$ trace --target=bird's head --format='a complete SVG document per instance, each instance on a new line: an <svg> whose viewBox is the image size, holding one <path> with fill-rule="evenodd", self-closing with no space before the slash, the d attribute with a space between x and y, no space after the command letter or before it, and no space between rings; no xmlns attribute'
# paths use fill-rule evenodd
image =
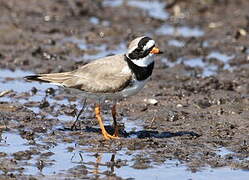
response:
<svg viewBox="0 0 249 180"><path fill-rule="evenodd" d="M126 52L126 57L130 59L132 62L138 66L143 67L145 67L149 65L154 62L153 56L156 54L161 54L162 52L158 49L160 48L155 47L155 41L149 37L145 36L141 37L139 37L130 42L127 53Z"/></svg>

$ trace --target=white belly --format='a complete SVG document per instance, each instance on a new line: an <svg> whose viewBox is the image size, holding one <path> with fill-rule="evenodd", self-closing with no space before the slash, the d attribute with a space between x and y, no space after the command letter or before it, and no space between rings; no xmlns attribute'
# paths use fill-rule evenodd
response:
<svg viewBox="0 0 249 180"><path fill-rule="evenodd" d="M146 80L140 81L135 80L132 86L128 87L121 91L122 96L124 97L128 97L136 94L142 89L149 79L148 77Z"/></svg>

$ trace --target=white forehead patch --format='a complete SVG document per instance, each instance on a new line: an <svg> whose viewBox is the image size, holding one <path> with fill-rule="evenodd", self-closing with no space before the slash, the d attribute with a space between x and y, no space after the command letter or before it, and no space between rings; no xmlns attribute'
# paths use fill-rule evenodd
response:
<svg viewBox="0 0 249 180"><path fill-rule="evenodd" d="M146 50L150 48L155 45L155 41L153 40L149 40L143 48L143 50Z"/></svg>

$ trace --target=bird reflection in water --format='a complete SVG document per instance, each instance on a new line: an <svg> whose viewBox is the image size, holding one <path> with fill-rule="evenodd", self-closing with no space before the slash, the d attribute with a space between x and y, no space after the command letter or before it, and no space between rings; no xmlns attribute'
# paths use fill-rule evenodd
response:
<svg viewBox="0 0 249 180"><path fill-rule="evenodd" d="M120 162L115 160L116 154L117 153L96 153L91 156L95 157L95 162L93 161L89 161L89 158L84 159L83 155L83 152L75 152L71 159L71 162L79 164L83 164L86 168L88 172L89 173L94 175L96 179L102 175L115 175L115 168L120 168L120 163L117 162ZM102 159L104 155L108 155L110 158L110 160L103 160L105 161L104 163ZM79 156L80 160L81 161L75 161L72 159L77 159L77 155ZM102 167L107 167L105 168Z"/></svg>

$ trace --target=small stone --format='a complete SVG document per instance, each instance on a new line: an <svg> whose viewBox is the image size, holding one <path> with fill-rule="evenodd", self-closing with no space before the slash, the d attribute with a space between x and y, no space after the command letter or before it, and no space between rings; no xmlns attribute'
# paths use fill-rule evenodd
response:
<svg viewBox="0 0 249 180"><path fill-rule="evenodd" d="M242 36L246 36L247 35L247 31L244 29L241 28L237 30L235 35L235 39L237 39L241 37Z"/></svg>
<svg viewBox="0 0 249 180"><path fill-rule="evenodd" d="M44 21L48 22L49 21L51 20L51 17L47 15L45 16L44 17Z"/></svg>
<svg viewBox="0 0 249 180"><path fill-rule="evenodd" d="M54 95L55 91L53 88L47 88L46 90L46 94L53 95Z"/></svg>
<svg viewBox="0 0 249 180"><path fill-rule="evenodd" d="M246 36L247 34L246 30L244 29L240 29L238 30L241 36Z"/></svg>
<svg viewBox="0 0 249 180"><path fill-rule="evenodd" d="M50 107L48 106L50 105L48 101L44 100L40 103L39 107L42 108Z"/></svg>
<svg viewBox="0 0 249 180"><path fill-rule="evenodd" d="M178 108L182 108L184 106L181 104L177 104L176 107Z"/></svg>
<svg viewBox="0 0 249 180"><path fill-rule="evenodd" d="M156 99L151 98L143 100L149 104L155 105L159 103L158 102Z"/></svg>
<svg viewBox="0 0 249 180"><path fill-rule="evenodd" d="M207 26L212 29L222 26L222 23L218 22L212 22Z"/></svg>
<svg viewBox="0 0 249 180"><path fill-rule="evenodd" d="M31 90L32 93L35 94L36 94L38 90L36 89L38 88L33 87Z"/></svg>

